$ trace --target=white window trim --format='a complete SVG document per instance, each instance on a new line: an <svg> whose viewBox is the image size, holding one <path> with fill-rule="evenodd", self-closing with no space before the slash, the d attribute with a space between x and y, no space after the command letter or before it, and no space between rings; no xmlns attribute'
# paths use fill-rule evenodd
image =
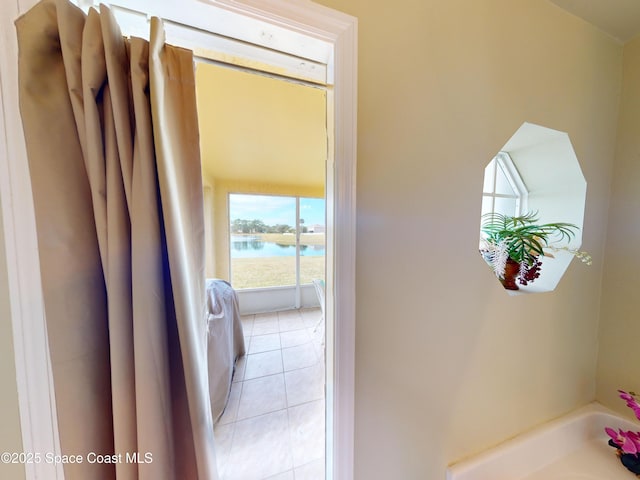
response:
<svg viewBox="0 0 640 480"><path fill-rule="evenodd" d="M300 222L301 218L301 213L300 200L315 198L306 196L285 194L230 192L227 195L228 212L231 210L231 197L234 195L241 196L267 196L293 199L295 203L294 207L295 211L295 224L296 250L295 255L296 259L295 266L295 283L292 285L271 285L264 287L250 287L239 289L245 291L259 289L268 289L294 286L296 291L294 304L295 308L301 308L301 299L300 290L303 285L308 285L312 283L303 284L300 282L301 272L300 258L302 257L300 243L303 226ZM227 254L229 265L229 279L233 284L232 251L232 243L231 238L233 235L231 228L231 214L227 213L228 220L230 225L229 230L229 239L228 243ZM325 214L325 229L326 227L326 212Z"/></svg>
<svg viewBox="0 0 640 480"><path fill-rule="evenodd" d="M493 199L491 212L495 209L495 198L512 198L516 200L516 209L514 213L515 217L527 213L528 203L528 198L529 192L512 159L508 152L500 151L494 158L496 165L493 174L492 192L483 192L483 197L490 197ZM495 192L498 167L502 169L508 182L514 193L513 195L505 194L499 194Z"/></svg>

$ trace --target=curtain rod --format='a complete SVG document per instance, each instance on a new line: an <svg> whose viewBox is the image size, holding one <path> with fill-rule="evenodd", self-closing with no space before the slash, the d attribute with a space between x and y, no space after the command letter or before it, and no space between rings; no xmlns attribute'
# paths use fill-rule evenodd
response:
<svg viewBox="0 0 640 480"><path fill-rule="evenodd" d="M232 58L239 58L238 56L232 55L227 55L223 52L209 50L203 47L192 47L194 58L197 62L227 67L246 72L317 88L321 87L326 89L327 85L326 80L315 80L309 76L297 75L294 71L290 74L278 73L268 68L269 64L266 62L252 62L260 65L255 67L232 61ZM199 32L200 34L220 39L259 50L272 52L278 55L285 56L298 62L304 62L310 65L316 65L319 67L326 67L326 66L305 58L297 56L254 44L244 41L194 27L170 20L161 20L166 25L173 26L193 32ZM279 68L274 65L273 68Z"/></svg>
<svg viewBox="0 0 640 480"><path fill-rule="evenodd" d="M200 53L196 50L193 50L193 55L195 63L200 63L218 66L266 77L315 88L326 90L329 86L325 83L302 79L297 77L274 73L269 71L242 65L231 62L227 62L217 59L212 58Z"/></svg>
<svg viewBox="0 0 640 480"><path fill-rule="evenodd" d="M194 59L198 62L222 66L316 88L324 88L328 86L326 75L327 65L310 59L231 37L177 21L160 17L163 24L164 31L169 43L175 43L179 46L193 51ZM148 25L152 15L119 5L110 5L111 9L122 24L126 26L125 31L130 35L142 35L147 28L141 28L143 24ZM85 0L85 11L90 7L91 0Z"/></svg>

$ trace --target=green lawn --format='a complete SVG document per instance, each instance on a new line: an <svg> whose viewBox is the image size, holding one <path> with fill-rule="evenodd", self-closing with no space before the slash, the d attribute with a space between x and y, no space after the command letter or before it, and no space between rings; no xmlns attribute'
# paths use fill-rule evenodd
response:
<svg viewBox="0 0 640 480"><path fill-rule="evenodd" d="M232 283L233 287L237 289L276 286L295 285L295 257L284 257L242 258L231 259ZM300 256L300 276L302 284L309 283L314 279L324 279L325 256Z"/></svg>

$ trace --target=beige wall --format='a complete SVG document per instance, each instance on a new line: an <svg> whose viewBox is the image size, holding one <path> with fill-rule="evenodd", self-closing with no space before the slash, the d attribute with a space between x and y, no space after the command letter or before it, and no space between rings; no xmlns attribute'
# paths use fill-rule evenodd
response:
<svg viewBox="0 0 640 480"><path fill-rule="evenodd" d="M600 349L597 382L597 397L602 403L627 414L631 413L617 397L617 389L640 391L640 363L638 359L638 341L640 337L640 322L637 315L640 310L640 296L638 292L638 277L640 270L640 258L636 250L640 245L640 187L640 164L637 159L640 148L640 37L624 45L624 74L618 132L618 140L610 206L607 245L604 268L600 325Z"/></svg>
<svg viewBox="0 0 640 480"><path fill-rule="evenodd" d="M359 17L359 112L356 382L356 479L443 479L446 464L476 452L595 398L599 304L603 257L608 265L604 278L598 398L614 405L612 388L637 388L638 367L630 368L621 355L634 362L636 324L630 312L639 310L632 287L637 269L631 249L639 242L622 218L637 219L638 195L630 184L635 171L633 127L640 124L631 110L622 109L608 248L604 256L608 203L618 120L618 99L622 73L622 47L586 24L542 0L398 0L318 0L324 4ZM531 296L509 297L494 280L476 251L483 167L524 120L568 132L588 183L583 248L592 252L595 262L590 269L574 262L555 292ZM0 448L14 450L20 443L4 258L0 254L0 291L1 385L8 386L0 401ZM638 41L626 47L625 86L638 77ZM21 478L22 472L6 472L0 466L0 477ZM625 93L624 102L632 106L639 96Z"/></svg>
<svg viewBox="0 0 640 480"><path fill-rule="evenodd" d="M594 399L600 286L610 179L615 145L623 48L598 30L542 0L478 0L320 0L323 4L359 17L359 23L356 395L356 479L443 479L446 465ZM591 268L574 261L555 292L510 298L494 279L477 252L483 166L525 121L568 132L588 183L583 247L597 259Z"/></svg>
<svg viewBox="0 0 640 480"><path fill-rule="evenodd" d="M7 276L7 269L4 238L2 208L0 208L0 384L2 391L0 398L0 452L22 452L22 445L15 370L12 327L11 322ZM0 463L0 478L14 479L18 480L25 477L24 467L18 464L16 465Z"/></svg>

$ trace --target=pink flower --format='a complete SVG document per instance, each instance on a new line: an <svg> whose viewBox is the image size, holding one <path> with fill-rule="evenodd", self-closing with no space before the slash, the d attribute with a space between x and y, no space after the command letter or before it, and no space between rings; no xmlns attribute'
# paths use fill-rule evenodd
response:
<svg viewBox="0 0 640 480"><path fill-rule="evenodd" d="M638 433L633 432L629 431L625 432L621 431L621 435L623 436L624 440L623 444L621 448L625 453L636 454L640 451L640 437Z"/></svg>
<svg viewBox="0 0 640 480"><path fill-rule="evenodd" d="M619 433L615 430L609 427L605 428L606 433L610 436L612 440L616 445L621 446L623 442L623 439L617 434Z"/></svg>
<svg viewBox="0 0 640 480"><path fill-rule="evenodd" d="M611 428L607 427L604 429L614 444L625 453L635 455L637 458L640 454L640 432L624 431L620 429L617 431ZM631 409L632 409L637 419L640 420L640 405L637 400L634 392L627 392L623 390L618 390L620 398L626 401L626 405Z"/></svg>
<svg viewBox="0 0 640 480"><path fill-rule="evenodd" d="M618 390L621 398L626 401L626 405L633 411L637 419L640 420L640 405L637 401L633 393L629 393L622 390Z"/></svg>
<svg viewBox="0 0 640 480"><path fill-rule="evenodd" d="M630 401L634 401L635 400L633 396L625 391L621 390L618 390L620 397L621 398L628 402Z"/></svg>
<svg viewBox="0 0 640 480"><path fill-rule="evenodd" d="M640 450L640 432L625 431L621 430L616 431L608 427L605 430L612 440L624 453L637 455Z"/></svg>

